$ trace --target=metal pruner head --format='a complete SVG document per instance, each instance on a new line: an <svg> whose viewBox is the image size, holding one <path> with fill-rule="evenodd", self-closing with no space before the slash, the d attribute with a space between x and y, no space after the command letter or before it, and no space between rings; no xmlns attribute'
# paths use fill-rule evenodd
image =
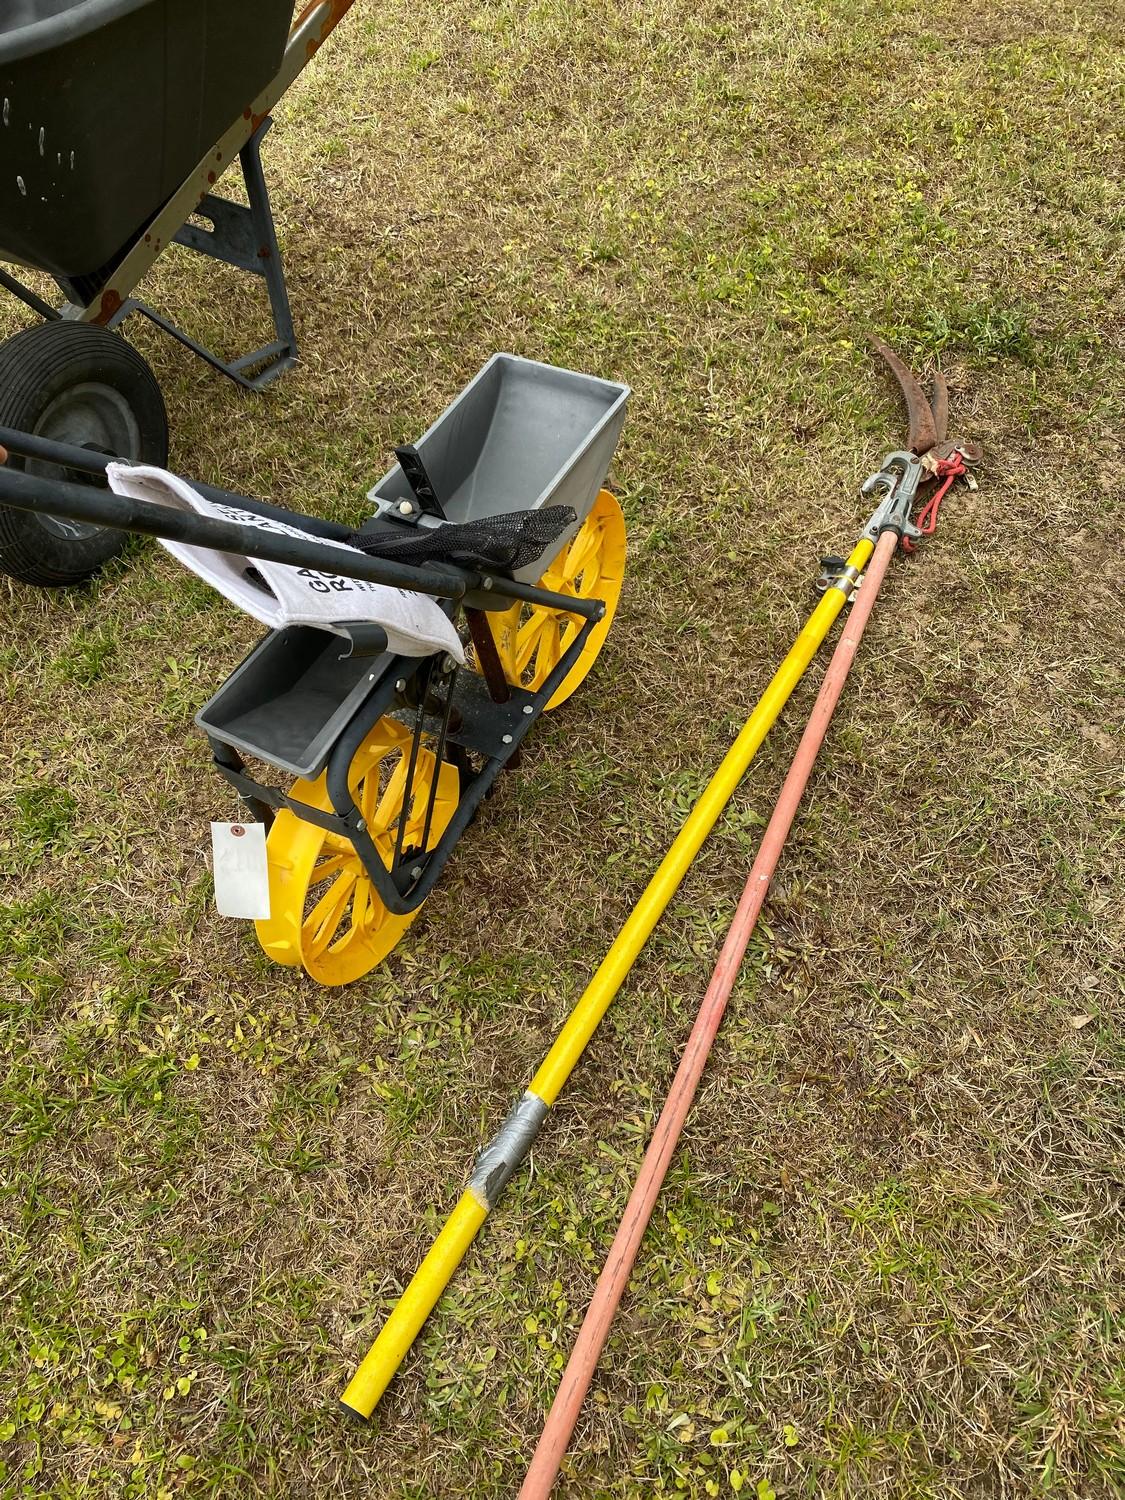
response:
<svg viewBox="0 0 1125 1500"><path fill-rule="evenodd" d="M923 460L913 452L898 450L885 456L881 469L870 476L861 487L861 493L869 497L881 497L862 534L874 542L884 530L893 529L902 537L913 537L918 533L911 520L920 485L927 476Z"/></svg>
<svg viewBox="0 0 1125 1500"><path fill-rule="evenodd" d="M872 346L894 375L902 393L908 416L907 449L918 455L926 453L946 437L948 418L948 389L943 377L937 376L932 404L926 396L917 378L905 363L884 342L872 338Z"/></svg>

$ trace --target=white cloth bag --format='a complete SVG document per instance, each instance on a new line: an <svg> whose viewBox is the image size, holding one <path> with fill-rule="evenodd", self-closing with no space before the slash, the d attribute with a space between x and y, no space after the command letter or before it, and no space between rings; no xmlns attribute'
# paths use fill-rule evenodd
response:
<svg viewBox="0 0 1125 1500"><path fill-rule="evenodd" d="M417 657L443 650L464 665L464 648L451 621L432 597L386 585L161 539L161 544L177 559L247 613L273 629L297 624L331 630L337 625L361 621L378 623L386 631L390 652ZM289 524L232 505L208 500L182 478L154 466L109 463L106 473L112 491L135 499L193 510L202 516L247 525L263 532L307 540L360 555L358 550L338 541L315 537Z"/></svg>

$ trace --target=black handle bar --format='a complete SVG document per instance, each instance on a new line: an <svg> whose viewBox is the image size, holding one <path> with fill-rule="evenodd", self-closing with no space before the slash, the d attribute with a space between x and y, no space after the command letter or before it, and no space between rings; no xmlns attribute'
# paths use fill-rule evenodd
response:
<svg viewBox="0 0 1125 1500"><path fill-rule="evenodd" d="M190 511L113 493L105 489L48 478L0 466L0 502L11 507L154 536L173 541L302 568L308 568L440 597L460 598L475 579L458 569L416 568L328 544L318 538L300 539L258 529L251 525L209 518ZM302 525L304 516L285 512L289 524Z"/></svg>
<svg viewBox="0 0 1125 1500"><path fill-rule="evenodd" d="M443 598L461 599L467 592L483 588L501 599L517 599L597 620L605 613L603 601L565 596L499 575L484 574L447 564L429 567L415 566L325 544L325 540L343 540L353 534L349 527L189 480L204 497L309 531L308 539L264 531L254 526L204 517L195 512L120 495L96 485L76 483L0 465L0 505L150 535L186 544L331 573ZM111 458L95 451L0 427L0 444L15 455L102 477Z"/></svg>
<svg viewBox="0 0 1125 1500"><path fill-rule="evenodd" d="M43 461L80 472L103 477L107 467L114 459L96 450L65 443L9 428L0 426L0 445L14 455ZM192 479L192 487L212 502L232 504L251 511L301 528L316 536L346 541L352 530L344 524L322 518L302 515L257 499L236 494Z"/></svg>

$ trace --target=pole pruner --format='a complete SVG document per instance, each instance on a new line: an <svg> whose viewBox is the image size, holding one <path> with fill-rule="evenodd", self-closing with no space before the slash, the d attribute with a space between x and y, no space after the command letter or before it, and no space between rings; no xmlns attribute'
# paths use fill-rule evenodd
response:
<svg viewBox="0 0 1125 1500"><path fill-rule="evenodd" d="M528 1156L546 1118L657 923L680 886L697 853L740 784L760 746L868 568L867 604L859 607L869 612L887 566L900 544L926 534L913 520L920 485L936 478L945 486L926 503L930 508L981 453L976 444L945 439L947 391L940 377L931 409L916 379L889 350L879 346L901 384L910 416L909 450L890 453L862 489L877 497L875 509L848 559L823 559L819 587L823 595L661 861L531 1081L493 1138L479 1155L460 1198L340 1399L345 1410L362 1419L369 1418L426 1320L506 1186ZM841 649L850 662L861 626L846 631ZM833 679L842 687L842 668Z"/></svg>
<svg viewBox="0 0 1125 1500"><path fill-rule="evenodd" d="M970 470L982 460L982 447L973 440L948 436L949 391L944 375L935 374L933 393L927 396L918 378L894 351L879 339L871 339L872 348L894 375L902 394L909 418L906 448L887 453L880 468L861 485L863 495L881 500L864 534L873 543L887 526L899 531L904 552L915 553L920 542L934 534L944 497L959 478L973 491L978 485ZM820 593L837 582L846 567L845 559L830 555L821 559L821 573L816 586ZM928 495L922 492L930 483L936 486Z"/></svg>
<svg viewBox="0 0 1125 1500"><path fill-rule="evenodd" d="M919 542L935 532L942 500L959 477L972 491L978 487L970 469L982 460L981 445L968 439L948 436L949 392L944 375L935 373L933 392L928 398L914 372L883 342L873 338L872 347L893 373L902 393L908 416L907 451L888 455L881 470L866 481L863 493L876 494L894 474L896 487L900 480L907 480L915 503L921 486L936 483L902 536L903 551L914 552Z"/></svg>

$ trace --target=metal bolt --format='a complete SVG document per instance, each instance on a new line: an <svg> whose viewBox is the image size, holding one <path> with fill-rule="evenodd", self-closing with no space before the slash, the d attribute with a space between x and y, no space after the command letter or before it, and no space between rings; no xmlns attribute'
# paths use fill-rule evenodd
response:
<svg viewBox="0 0 1125 1500"><path fill-rule="evenodd" d="M405 691L406 687L406 682L405 678L396 679L395 687L397 692L401 693Z"/></svg>
<svg viewBox="0 0 1125 1500"><path fill-rule="evenodd" d="M486 591L493 589L493 580L489 577L483 577L481 585L482 589Z"/></svg>
<svg viewBox="0 0 1125 1500"><path fill-rule="evenodd" d="M376 679L376 674L372 673L368 675L368 681L373 683Z"/></svg>
<svg viewBox="0 0 1125 1500"><path fill-rule="evenodd" d="M412 867L410 874L412 879L417 880L421 878L422 873L422 867L420 865Z"/></svg>
<svg viewBox="0 0 1125 1500"><path fill-rule="evenodd" d="M356 824L357 831L362 833L365 830L366 826L365 820L361 817Z"/></svg>
<svg viewBox="0 0 1125 1500"><path fill-rule="evenodd" d="M506 745L510 745L513 741L513 736L510 734L506 734L502 736L502 743Z"/></svg>
<svg viewBox="0 0 1125 1500"><path fill-rule="evenodd" d="M533 714L534 708L532 704L529 703L524 705L522 711L525 716L529 716Z"/></svg>
<svg viewBox="0 0 1125 1500"><path fill-rule="evenodd" d="M413 514L414 508L412 503L408 500L404 500L399 503L398 510L404 516L409 516Z"/></svg>
<svg viewBox="0 0 1125 1500"><path fill-rule="evenodd" d="M447 654L444 658L443 663L443 671L448 674L457 670L458 664L452 656Z"/></svg>

